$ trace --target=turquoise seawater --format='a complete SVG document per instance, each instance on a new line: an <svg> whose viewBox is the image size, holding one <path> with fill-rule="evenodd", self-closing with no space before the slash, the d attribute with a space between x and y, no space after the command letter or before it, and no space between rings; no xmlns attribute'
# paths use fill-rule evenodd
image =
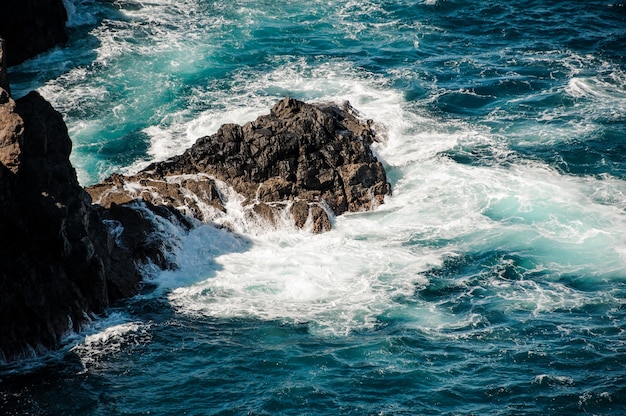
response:
<svg viewBox="0 0 626 416"><path fill-rule="evenodd" d="M14 96L36 89L64 115L74 143L72 161L84 186L115 172L129 173L178 153L225 122L244 123L265 112L285 95L313 102L349 100L366 117L374 120L385 141L374 148L387 170L394 192L376 211L336 217L333 231L317 236L285 225L273 230L245 221L237 194L229 194L229 217L215 219L232 225L234 233L207 225L187 234L175 229L163 229L177 244L178 271L147 271L149 287L142 295L111 308L108 315L69 339L60 353L0 368L0 413L10 415L497 415L626 415L626 4L616 0L570 2L553 0L414 0L352 1L68 0L70 42L10 70Z"/></svg>

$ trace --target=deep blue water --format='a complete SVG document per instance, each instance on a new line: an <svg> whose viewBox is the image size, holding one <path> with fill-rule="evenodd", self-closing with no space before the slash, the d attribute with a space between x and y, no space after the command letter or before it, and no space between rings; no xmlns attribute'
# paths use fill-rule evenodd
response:
<svg viewBox="0 0 626 416"><path fill-rule="evenodd" d="M174 255L181 269L167 272L146 271L149 286L142 295L111 308L107 316L68 338L66 347L45 357L0 367L0 413L10 415L272 415L276 414L435 415L626 414L626 4L616 1L350 1L68 0L70 42L9 71L15 96L37 88L64 116L74 143L72 158L82 184L92 184L113 172L130 172L183 151L200 136L213 133L224 122L244 123L265 112L284 95L314 102L346 99L375 123L386 140L375 148L392 181L393 195L375 211L336 218L333 231L317 236L285 225L273 230L245 220L239 198L230 193L228 216L215 214L215 224L229 223L233 233L208 225L185 234L175 229L163 229L180 247Z"/></svg>

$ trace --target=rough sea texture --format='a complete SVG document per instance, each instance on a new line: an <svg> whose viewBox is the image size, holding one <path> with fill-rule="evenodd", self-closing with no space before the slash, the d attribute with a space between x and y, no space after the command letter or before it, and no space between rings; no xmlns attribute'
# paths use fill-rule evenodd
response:
<svg viewBox="0 0 626 416"><path fill-rule="evenodd" d="M8 415L323 415L433 415L626 414L626 4L613 0L574 2L556 1L416 0L350 1L68 0L70 42L10 70L14 96L36 89L64 115L74 142L72 161L83 185L93 184L114 172L129 173L178 153L225 122L244 123L265 112L284 95L313 102L349 100L366 117L375 120L386 141L374 148L387 170L394 192L376 211L336 217L333 231L318 236L286 226L270 231L237 215L238 196L230 195L233 233L206 225L186 235L178 229L162 230L181 240L176 255L180 270L152 274L144 294L116 306L82 333L69 335L64 349L47 357L0 368L0 413Z"/></svg>

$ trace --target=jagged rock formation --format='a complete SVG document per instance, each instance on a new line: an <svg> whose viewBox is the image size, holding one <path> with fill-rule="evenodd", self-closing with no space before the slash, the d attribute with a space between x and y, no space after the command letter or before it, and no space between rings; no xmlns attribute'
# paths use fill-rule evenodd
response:
<svg viewBox="0 0 626 416"><path fill-rule="evenodd" d="M89 196L78 184L74 170L69 162L71 143L61 116L35 92L15 102L1 89L0 94L0 239L0 326L0 355L11 357L27 354L26 348L52 347L70 329L77 329L77 325L85 319L84 313L99 312L108 304L104 268L96 247L98 236L93 234L101 224L93 214Z"/></svg>
<svg viewBox="0 0 626 416"><path fill-rule="evenodd" d="M311 105L288 97L275 104L270 113L244 125L226 124L214 135L201 138L183 154L159 163L155 163L133 176L114 175L103 182L87 189L96 202L106 207L140 198L153 204L176 207L186 214L206 222L211 221L210 207L214 210L225 210L225 204L218 191L215 180L223 181L245 197L249 212L273 222L287 208L297 226L302 227L310 223L314 232L328 231L331 224L327 209L337 216L345 212L368 210L383 202L384 196L391 192L384 168L372 153L370 146L377 137L370 121L361 121L347 102L342 107L335 104Z"/></svg>
<svg viewBox="0 0 626 416"><path fill-rule="evenodd" d="M101 313L111 302L137 294L144 265L153 264L163 269L175 266L168 253L174 248L167 237L155 238L158 226L157 218L187 229L191 226L177 211L163 207L134 203L105 210L92 204L90 196L78 183L75 171L69 160L71 142L62 118L38 93L32 92L15 103L4 90L0 90L0 361L33 355L56 347L63 336L72 330L77 331L92 315ZM111 232L115 227L124 231L117 234Z"/></svg>
<svg viewBox="0 0 626 416"><path fill-rule="evenodd" d="M1 0L0 5L0 36L7 41L7 58L9 66L18 64L54 46L67 40L65 26L67 19L67 13L62 0Z"/></svg>

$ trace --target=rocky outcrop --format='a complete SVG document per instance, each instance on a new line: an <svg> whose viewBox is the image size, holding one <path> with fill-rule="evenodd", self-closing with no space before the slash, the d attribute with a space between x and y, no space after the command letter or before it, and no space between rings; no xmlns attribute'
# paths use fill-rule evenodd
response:
<svg viewBox="0 0 626 416"><path fill-rule="evenodd" d="M67 40L65 26L67 19L67 13L63 4L63 0L1 0L0 5L0 36L6 40L8 65L16 65L54 46Z"/></svg>
<svg viewBox="0 0 626 416"><path fill-rule="evenodd" d="M105 207L130 201L138 198L156 205L162 205L178 208L183 213L209 223L215 210L224 211L226 204L219 192L216 181L222 182L233 188L246 199L243 203L249 214L259 216L272 223L287 210L297 226L302 227L309 223L315 233L329 230L331 225L329 215L368 210L382 203L390 188L384 168L372 153L370 146L377 137L371 121L361 121L349 104L312 105L286 97L275 105L270 113L242 126L231 124L223 125L216 134L201 138L183 154L159 163L155 163L133 176L114 175L103 182L87 189L94 201Z"/></svg>
<svg viewBox="0 0 626 416"><path fill-rule="evenodd" d="M15 103L4 90L0 91L0 361L35 355L57 346L64 335L71 331L76 331L95 314L101 313L111 302L137 294L146 264L164 269L175 266L169 254L176 244L164 235L159 239L159 220L187 230L190 225L176 210L135 203L106 210L93 205L90 196L78 183L75 172L69 161L71 142L61 116L39 94L32 92Z"/></svg>

